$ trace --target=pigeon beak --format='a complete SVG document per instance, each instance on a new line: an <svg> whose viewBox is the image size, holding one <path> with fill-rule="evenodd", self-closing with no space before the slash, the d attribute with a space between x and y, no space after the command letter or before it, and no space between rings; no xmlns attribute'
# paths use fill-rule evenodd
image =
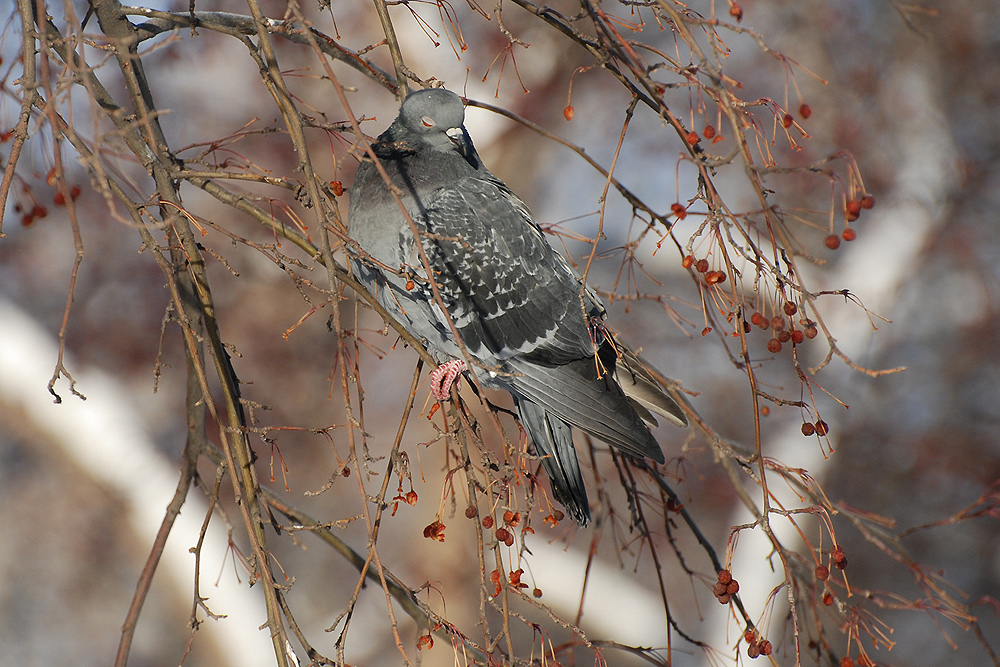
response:
<svg viewBox="0 0 1000 667"><path fill-rule="evenodd" d="M468 150L465 132L463 127L457 127L446 130L446 134L455 145L463 157L468 158Z"/></svg>

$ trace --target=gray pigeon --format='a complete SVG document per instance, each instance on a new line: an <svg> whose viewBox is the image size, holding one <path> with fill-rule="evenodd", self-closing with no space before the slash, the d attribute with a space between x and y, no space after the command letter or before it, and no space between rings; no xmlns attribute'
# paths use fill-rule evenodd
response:
<svg viewBox="0 0 1000 667"><path fill-rule="evenodd" d="M363 252L351 259L353 274L403 326L424 343L441 366L431 375L432 393L441 401L448 397L450 384L460 372L474 374L481 387L506 390L512 395L522 424L551 481L554 496L582 526L590 520L589 503L572 438L571 424L634 457L647 457L662 464L665 457L646 424L656 425L650 410L683 427L688 422L681 408L665 393L634 355L604 326L605 310L597 296L582 284L563 257L550 246L524 203L483 165L463 124L465 112L460 96L441 88L414 92L404 100L397 118L371 147L406 207L407 219L372 159L365 155L350 191L349 232ZM425 261L438 292L429 282Z"/></svg>

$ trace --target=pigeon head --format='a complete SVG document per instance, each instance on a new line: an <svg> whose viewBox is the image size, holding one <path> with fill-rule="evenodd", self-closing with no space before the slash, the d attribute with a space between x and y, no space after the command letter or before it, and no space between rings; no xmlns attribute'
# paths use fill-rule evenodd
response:
<svg viewBox="0 0 1000 667"><path fill-rule="evenodd" d="M454 93L444 89L438 88L417 91L408 95L401 105L399 115L395 122L397 136L406 140L422 143L431 149L444 152L457 151L470 162L478 161L470 139L464 127L465 108L460 97Z"/></svg>

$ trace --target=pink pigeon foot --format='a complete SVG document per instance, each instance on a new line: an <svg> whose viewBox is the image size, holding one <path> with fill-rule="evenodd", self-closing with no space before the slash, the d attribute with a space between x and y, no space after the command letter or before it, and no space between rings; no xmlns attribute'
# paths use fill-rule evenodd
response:
<svg viewBox="0 0 1000 667"><path fill-rule="evenodd" d="M455 381L459 374L468 369L465 360L455 359L440 365L434 370L430 374L431 393L437 401L445 401L449 398L451 386Z"/></svg>

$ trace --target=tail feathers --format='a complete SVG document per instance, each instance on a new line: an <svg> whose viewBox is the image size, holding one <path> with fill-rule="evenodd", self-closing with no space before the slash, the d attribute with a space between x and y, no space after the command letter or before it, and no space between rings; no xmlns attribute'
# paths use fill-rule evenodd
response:
<svg viewBox="0 0 1000 667"><path fill-rule="evenodd" d="M538 456L550 479L554 498L565 507L573 518L582 526L586 526L591 518L587 494L572 436L571 426L555 415L527 399L521 399L516 402L521 421Z"/></svg>

